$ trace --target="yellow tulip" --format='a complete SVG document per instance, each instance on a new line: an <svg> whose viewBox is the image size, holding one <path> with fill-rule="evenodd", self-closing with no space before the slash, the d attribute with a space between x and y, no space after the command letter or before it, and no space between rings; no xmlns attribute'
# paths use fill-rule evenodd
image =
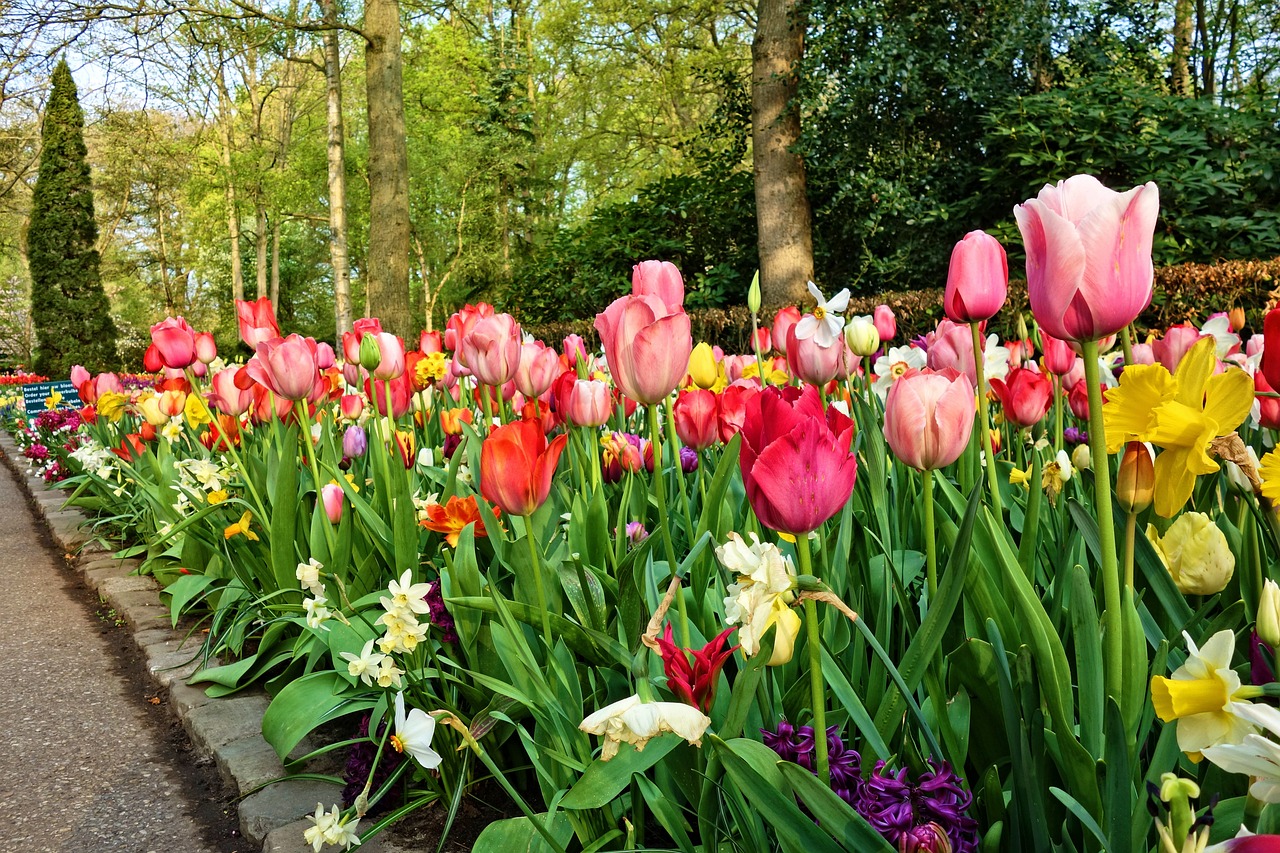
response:
<svg viewBox="0 0 1280 853"><path fill-rule="evenodd" d="M1268 579L1264 584L1257 610L1256 631L1260 639L1274 648L1280 647L1280 587L1275 581Z"/></svg>
<svg viewBox="0 0 1280 853"><path fill-rule="evenodd" d="M138 408L143 417L151 426L159 428L165 426L169 421L169 417L159 410L159 398L154 393L139 399L137 403Z"/></svg>
<svg viewBox="0 0 1280 853"><path fill-rule="evenodd" d="M706 342L702 342L693 348L690 356L688 368L691 380L701 389L711 389L717 383L717 364L712 347Z"/></svg>
<svg viewBox="0 0 1280 853"><path fill-rule="evenodd" d="M1222 591L1234 574L1235 558L1230 550L1225 536L1206 514L1189 511L1178 518L1162 538L1152 525L1147 526L1147 535L1169 572L1179 590L1185 594L1209 595Z"/></svg>

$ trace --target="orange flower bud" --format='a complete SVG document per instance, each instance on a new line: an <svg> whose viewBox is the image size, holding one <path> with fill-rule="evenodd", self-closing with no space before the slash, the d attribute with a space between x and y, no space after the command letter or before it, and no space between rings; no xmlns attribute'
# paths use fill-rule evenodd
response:
<svg viewBox="0 0 1280 853"><path fill-rule="evenodd" d="M1151 453L1142 442L1130 441L1126 446L1119 469L1116 484L1116 492L1118 503L1126 512L1135 513L1141 512L1151 505L1154 494L1154 466Z"/></svg>

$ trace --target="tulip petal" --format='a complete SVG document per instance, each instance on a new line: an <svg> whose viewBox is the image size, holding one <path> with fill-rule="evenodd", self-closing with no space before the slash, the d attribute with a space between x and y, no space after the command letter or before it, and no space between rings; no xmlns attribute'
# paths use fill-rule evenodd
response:
<svg viewBox="0 0 1280 853"><path fill-rule="evenodd" d="M1036 198L1016 207L1014 212L1025 243L1027 255L1028 296L1033 313L1037 319L1054 337L1064 340L1075 340L1075 335L1064 323L1064 318L1073 298L1079 290L1085 262L1084 247L1073 225Z"/></svg>
<svg viewBox="0 0 1280 853"><path fill-rule="evenodd" d="M809 419L797 426L790 435L773 443L760 454L753 468L753 478L760 493L773 509L775 529L798 535L815 529L835 514L851 493L856 475L856 461L838 447L824 423Z"/></svg>

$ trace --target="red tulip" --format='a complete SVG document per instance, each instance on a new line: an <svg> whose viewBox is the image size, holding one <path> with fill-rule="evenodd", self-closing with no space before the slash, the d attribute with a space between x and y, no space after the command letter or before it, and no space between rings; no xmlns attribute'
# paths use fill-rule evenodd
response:
<svg viewBox="0 0 1280 853"><path fill-rule="evenodd" d="M485 499L501 508L510 515L528 516L547 500L558 459L569 437L563 434L548 443L539 422L521 420L493 429L481 445L481 492Z"/></svg>
<svg viewBox="0 0 1280 853"><path fill-rule="evenodd" d="M420 332L419 346L418 350L425 355L433 353L443 352L443 339L440 331L424 331Z"/></svg>
<svg viewBox="0 0 1280 853"><path fill-rule="evenodd" d="M198 362L202 364L207 365L217 357L217 350L216 343L212 334L208 332L199 332L195 334L195 355Z"/></svg>
<svg viewBox="0 0 1280 853"><path fill-rule="evenodd" d="M774 317L771 330L773 343L784 355L787 351L788 339L788 332L800 320L802 315L798 307L794 306L788 306L779 310Z"/></svg>
<svg viewBox="0 0 1280 853"><path fill-rule="evenodd" d="M342 395L340 399L340 413L343 418L349 420L357 420L363 412L364 408L364 398L357 394L353 395Z"/></svg>
<svg viewBox="0 0 1280 853"><path fill-rule="evenodd" d="M365 383L365 394L380 416L387 416L387 389L390 388L391 396L391 409L390 416L396 419L404 417L411 408L412 400L412 387L407 374L403 374L399 377L385 382L381 380L367 379Z"/></svg>
<svg viewBox="0 0 1280 853"><path fill-rule="evenodd" d="M283 399L294 401L306 399L311 396L319 379L318 361L315 340L291 333L287 338L260 342L257 347L257 353L249 362L246 367L251 377Z"/></svg>
<svg viewBox="0 0 1280 853"><path fill-rule="evenodd" d="M853 422L833 407L824 412L817 388L811 385L802 388L766 388L748 403L742 434L740 465L747 496L761 523L770 528L795 535L808 534L838 512L850 498L857 472L857 459L850 449L854 430Z"/></svg>
<svg viewBox="0 0 1280 853"><path fill-rule="evenodd" d="M674 264L665 261L647 260L633 266L632 287L632 295L636 296L657 295L667 307L668 311L673 313L683 309L685 291L681 274Z"/></svg>
<svg viewBox="0 0 1280 853"><path fill-rule="evenodd" d="M515 377L516 386L526 398L539 398L547 391L562 372L558 354L552 349L539 342L521 345L518 367Z"/></svg>
<svg viewBox="0 0 1280 853"><path fill-rule="evenodd" d="M952 368L936 371L907 370L891 385L885 404L884 435L894 455L906 464L918 470L933 470L948 466L957 460L968 444L973 426L976 405L974 387L968 377Z"/></svg>
<svg viewBox="0 0 1280 853"><path fill-rule="evenodd" d="M618 386L627 397L646 405L653 405L665 399L680 383L686 373L692 348L689 318L682 309L671 310L656 294L625 296L616 300L603 312L597 315L595 325L603 343L610 372Z"/></svg>
<svg viewBox="0 0 1280 853"><path fill-rule="evenodd" d="M717 410L717 427L719 439L722 443L728 443L733 436L741 432L746 416L747 405L760 391L760 385L752 381L741 381L728 385L719 395Z"/></svg>
<svg viewBox="0 0 1280 853"><path fill-rule="evenodd" d="M151 342L156 348L163 366L171 369L182 370L190 366L196 359L195 332L182 317L166 318L151 327Z"/></svg>
<svg viewBox="0 0 1280 853"><path fill-rule="evenodd" d="M606 383L594 380L572 380L568 408L568 420L575 425L581 427L597 427L605 424L614 411L614 403L610 388ZM565 373L566 376L573 377L573 373Z"/></svg>
<svg viewBox="0 0 1280 853"><path fill-rule="evenodd" d="M1093 176L1077 175L1055 185L1046 185L1035 198L1015 207L1014 212L1026 247L1028 292L1031 309L1041 327L1057 338L1072 341L1096 340L1119 330L1137 318L1150 302L1153 284L1152 241L1160 204L1157 186L1151 182L1120 194L1106 188Z"/></svg>
<svg viewBox="0 0 1280 853"><path fill-rule="evenodd" d="M1257 396L1257 400L1260 407L1260 426L1271 429L1280 429L1280 398ZM1260 393L1274 392L1275 388L1271 385L1263 372L1259 370L1254 373L1255 392Z"/></svg>
<svg viewBox="0 0 1280 853"><path fill-rule="evenodd" d="M126 462L133 462L140 458L142 454L146 452L146 445L142 435L138 433L129 433L124 436L118 447L112 448L112 452Z"/></svg>
<svg viewBox="0 0 1280 853"><path fill-rule="evenodd" d="M1000 402L1006 420L1019 428L1030 427L1041 421L1047 412L1052 401L1053 386L1047 376L1026 368L1013 368L1004 380L993 378L990 383Z"/></svg>
<svg viewBox="0 0 1280 853"><path fill-rule="evenodd" d="M667 624L663 635L655 639L659 647L668 689L683 701L708 714L713 704L715 691L723 666L738 646L726 647L727 638L734 629L726 629L699 650L687 649L675 645L671 625Z"/></svg>
<svg viewBox="0 0 1280 853"><path fill-rule="evenodd" d="M759 327L755 332L752 343L754 349L758 350L762 354L769 353L772 348L772 341L770 329L767 327Z"/></svg>
<svg viewBox="0 0 1280 853"><path fill-rule="evenodd" d="M886 343L892 340L896 333L896 316L890 307L882 304L876 307L873 314L873 320L882 343Z"/></svg>
<svg viewBox="0 0 1280 853"><path fill-rule="evenodd" d="M674 425L678 437L685 446L699 451L705 449L715 443L718 437L717 408L716 396L710 390L697 389L680 393L673 408Z"/></svg>
<svg viewBox="0 0 1280 853"><path fill-rule="evenodd" d="M258 344L282 336L270 298L264 296L253 302L239 300L235 302L239 332L241 338L247 346L256 351Z"/></svg>
<svg viewBox="0 0 1280 853"><path fill-rule="evenodd" d="M143 366L145 371L149 373L157 373L164 369L164 363L159 350L154 343L147 347L143 356Z"/></svg>
<svg viewBox="0 0 1280 853"><path fill-rule="evenodd" d="M344 507L344 497L341 487L332 482L321 487L322 502L326 515L331 523L336 525L340 523Z"/></svg>
<svg viewBox="0 0 1280 853"><path fill-rule="evenodd" d="M984 321L994 316L1003 306L1007 296L1008 280L1007 255L1002 245L993 237L980 230L969 233L955 245L951 257L944 299L944 310L948 317L956 323L968 323Z"/></svg>
<svg viewBox="0 0 1280 853"><path fill-rule="evenodd" d="M1263 349L1260 368L1270 385L1274 388L1280 388L1280 308L1273 308L1264 316L1263 331Z"/></svg>
<svg viewBox="0 0 1280 853"><path fill-rule="evenodd" d="M492 386L504 386L515 377L519 367L521 355L520 328L510 314L497 314L477 320L467 335L462 339L459 357L479 382Z"/></svg>
<svg viewBox="0 0 1280 853"><path fill-rule="evenodd" d="M1063 376L1071 371L1076 361L1076 355L1067 342L1054 337L1042 329L1041 334L1041 343L1043 354L1044 366L1047 371L1056 375Z"/></svg>
<svg viewBox="0 0 1280 853"><path fill-rule="evenodd" d="M1088 383L1082 379L1074 385L1068 394L1068 405L1074 415L1082 421L1088 421L1089 415Z"/></svg>
<svg viewBox="0 0 1280 853"><path fill-rule="evenodd" d="M817 342L816 337L798 338L793 324L787 331L787 339L785 349L788 367L792 375L811 385L822 386L834 379L841 372L846 348L843 337L838 338L831 346L823 347Z"/></svg>

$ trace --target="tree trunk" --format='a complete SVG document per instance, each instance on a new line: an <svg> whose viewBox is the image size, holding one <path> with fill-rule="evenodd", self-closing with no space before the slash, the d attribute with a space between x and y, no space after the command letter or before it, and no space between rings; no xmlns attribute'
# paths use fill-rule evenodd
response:
<svg viewBox="0 0 1280 853"><path fill-rule="evenodd" d="M1210 44L1208 22L1208 15L1205 0L1196 0L1196 26L1200 44L1201 64L1200 96L1212 100L1215 93L1215 82L1214 55L1216 48L1216 44Z"/></svg>
<svg viewBox="0 0 1280 853"><path fill-rule="evenodd" d="M269 295L268 286L268 226L266 210L263 204L259 202L256 207L256 232L255 236L256 254L256 293L255 298L261 298Z"/></svg>
<svg viewBox="0 0 1280 853"><path fill-rule="evenodd" d="M813 257L810 208L806 193L805 170L802 158L791 149L800 138L800 115L792 102L798 91L798 66L802 57L805 22L798 0L760 0L757 15L757 27L752 46L752 133L760 281L765 305L797 304L806 297L806 283L813 278Z"/></svg>
<svg viewBox="0 0 1280 853"><path fill-rule="evenodd" d="M368 179L370 187L370 216L366 282L367 302L370 312L381 319L384 329L405 337L413 332L409 288L410 234L406 134L402 80L401 37L398 0L368 0L365 8L364 31L366 38L366 85L369 137Z"/></svg>
<svg viewBox="0 0 1280 853"><path fill-rule="evenodd" d="M240 243L240 224L235 184L233 177L232 150L233 143L232 126L233 119L231 101L223 74L221 55L216 73L219 98L220 113L218 123L222 142L220 156L225 179L225 202L230 244L230 261L232 281L232 296L234 300L243 300L245 295Z"/></svg>
<svg viewBox="0 0 1280 853"><path fill-rule="evenodd" d="M1174 9L1173 44L1171 63L1171 88L1176 95L1192 95L1192 86L1190 70L1190 60L1192 40L1192 0L1175 0Z"/></svg>
<svg viewBox="0 0 1280 853"><path fill-rule="evenodd" d="M274 311L279 317L280 271L280 234L281 228L278 215L272 218L271 242L272 240L271 254L270 299Z"/></svg>
<svg viewBox="0 0 1280 853"><path fill-rule="evenodd" d="M342 112L341 71L337 28L324 30L323 40L327 94L328 170L328 200L330 231L330 254L333 271L335 323L337 336L351 330L353 325L348 248L345 158L345 137ZM337 11L336 0L320 0L324 22L334 28L337 23Z"/></svg>

